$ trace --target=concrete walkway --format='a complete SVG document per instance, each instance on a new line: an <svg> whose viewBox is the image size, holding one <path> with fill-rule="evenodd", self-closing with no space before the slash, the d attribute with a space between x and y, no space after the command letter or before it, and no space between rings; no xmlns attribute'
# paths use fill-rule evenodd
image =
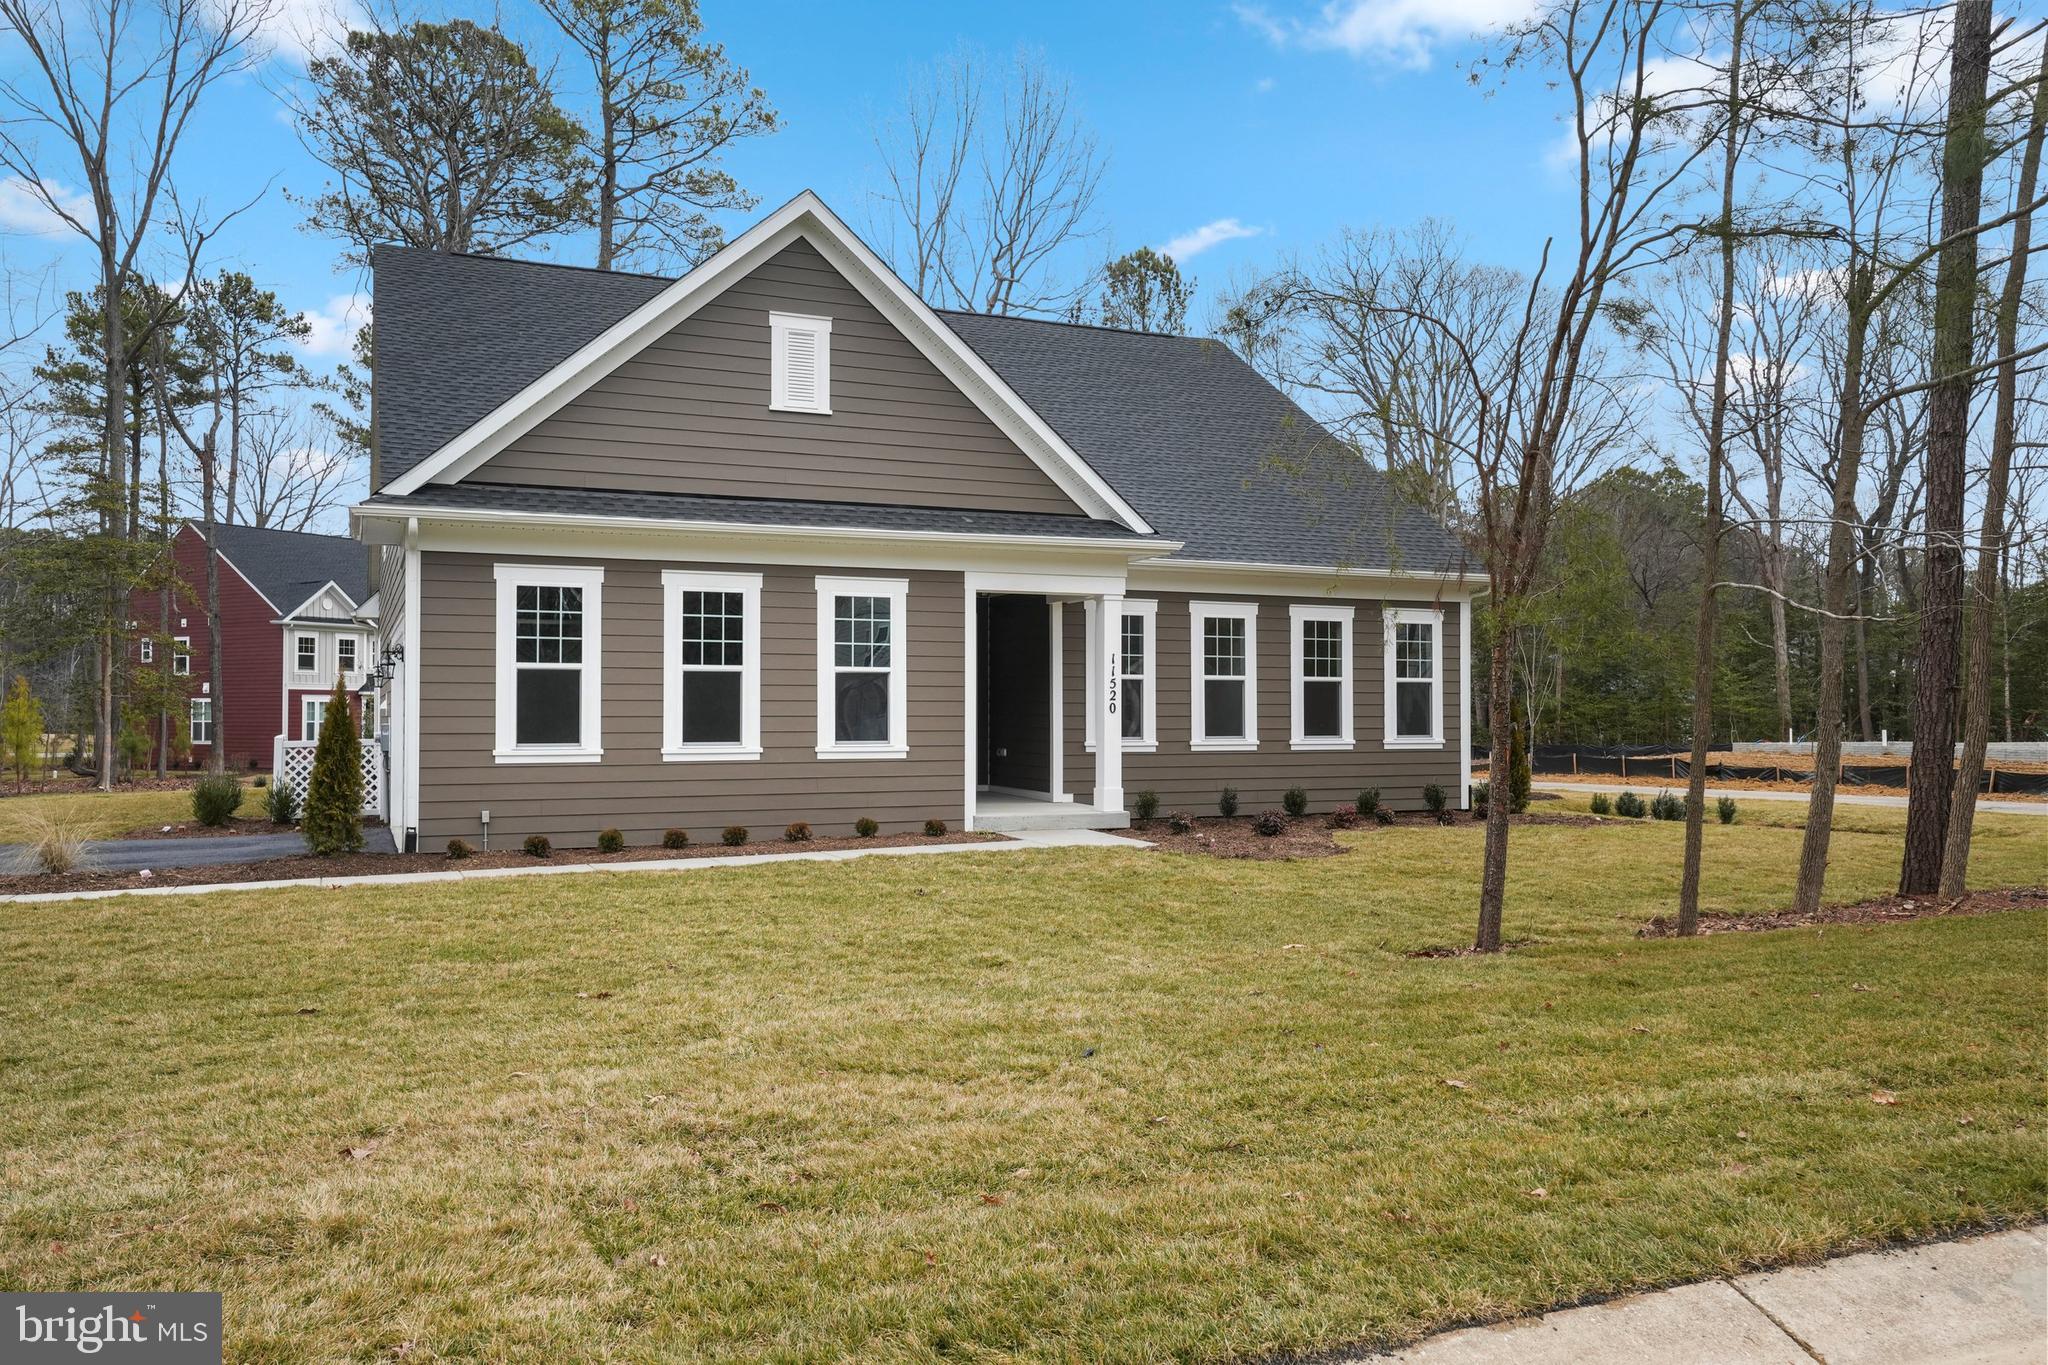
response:
<svg viewBox="0 0 2048 1365"><path fill-rule="evenodd" d="M550 861L518 866L461 870L452 862L447 870L188 885L51 892L0 897L0 904L22 904L99 899L121 896L154 896L314 887L323 888L406 885L586 873L659 872L676 873L797 861L829 862L882 856L922 856L984 852L1001 852L1076 846L1134 850L1151 846L1144 842L1089 829L1014 834L994 842L900 846L593 863Z"/></svg>
<svg viewBox="0 0 2048 1365"><path fill-rule="evenodd" d="M2048 1238L2040 1226L1906 1250L1852 1255L1816 1265L1719 1280L1433 1337L1401 1353L1347 1357L1358 1365L1628 1365L1649 1361L1672 1365L2040 1365L2048 1356Z"/></svg>
<svg viewBox="0 0 2048 1365"><path fill-rule="evenodd" d="M1683 795L1685 780L1681 778L1651 783L1631 782L1626 784L1532 780L1533 788L1558 793L1617 793L1633 791L1647 800L1663 790ZM1726 795L1740 801L1753 800L1806 803L1809 799L1808 793L1753 790L1708 786L1706 796L1711 800ZM1980 796L1975 805L1978 812L2048 816L2048 801L2004 800ZM1904 809L1909 802L1904 796L1864 795L1838 789L1836 805Z"/></svg>

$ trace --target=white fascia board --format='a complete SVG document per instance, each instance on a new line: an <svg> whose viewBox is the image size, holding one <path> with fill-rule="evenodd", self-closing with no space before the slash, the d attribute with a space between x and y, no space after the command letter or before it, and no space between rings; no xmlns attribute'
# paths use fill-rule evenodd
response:
<svg viewBox="0 0 2048 1365"><path fill-rule="evenodd" d="M1078 504L1093 515L1115 518L1143 535L1153 529L907 287L812 191L806 190L740 236L709 261L678 280L505 402L468 430L379 490L393 496L408 494L429 483L455 483L713 299L763 261L800 236L810 241L952 381Z"/></svg>
<svg viewBox="0 0 2048 1365"><path fill-rule="evenodd" d="M286 622L296 617L331 587L347 603L352 615L357 605L352 597L333 580L328 580L290 611L279 614Z"/></svg>

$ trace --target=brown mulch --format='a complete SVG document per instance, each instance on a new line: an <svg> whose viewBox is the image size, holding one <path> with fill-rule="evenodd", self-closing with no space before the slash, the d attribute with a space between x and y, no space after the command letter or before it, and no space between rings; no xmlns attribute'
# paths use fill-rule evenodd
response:
<svg viewBox="0 0 2048 1365"><path fill-rule="evenodd" d="M1253 815L1232 817L1197 817L1189 834L1175 834L1165 818L1134 821L1131 828L1106 832L1151 843L1157 851L1257 860L1286 860L1335 856L1349 849L1336 841L1327 815L1312 815L1288 819L1285 833L1264 837L1252 831ZM1447 826L1425 812L1398 812L1389 827L1369 819L1353 827L1353 832L1370 833L1381 828L1402 827L1454 828L1459 825L1481 823L1468 812L1456 812ZM1514 825L1627 825L1641 822L1577 814L1532 812L1510 817Z"/></svg>
<svg viewBox="0 0 2048 1365"><path fill-rule="evenodd" d="M999 834L961 831L937 837L909 834L814 839L801 842L767 841L730 846L714 842L673 850L656 847L630 847L613 855L590 849L558 849L550 860L537 859L517 849L480 852L462 860L451 859L443 852L408 854L363 853L325 857L301 855L242 864L160 869L145 877L133 871L0 876L0 896L86 890L112 890L405 873L458 871L556 864L583 864L694 859L723 856L1007 841Z"/></svg>
<svg viewBox="0 0 2048 1365"><path fill-rule="evenodd" d="M1756 914L1704 910L1700 917L1699 933L1756 932L1819 925L1884 924L1927 918L2048 909L2048 886L1970 892L1948 902L1933 896L1905 897L1895 895L1848 905L1825 906L1810 915L1789 911ZM1673 937L1675 925L1672 918L1660 915L1638 930L1638 938Z"/></svg>
<svg viewBox="0 0 2048 1365"><path fill-rule="evenodd" d="M85 794L97 791L93 779L67 773L54 779L29 783L25 789L18 789L10 782L0 789L0 797ZM187 791L206 775L203 771L174 772L162 781L151 776L118 781L113 786L113 792ZM255 774L239 772L230 775L239 777L246 787Z"/></svg>
<svg viewBox="0 0 2048 1365"><path fill-rule="evenodd" d="M264 818L235 817L222 826L207 826L191 820L173 824L144 826L122 834L105 837L123 840L160 840L194 838L218 838L289 833L297 827L290 825L277 825Z"/></svg>

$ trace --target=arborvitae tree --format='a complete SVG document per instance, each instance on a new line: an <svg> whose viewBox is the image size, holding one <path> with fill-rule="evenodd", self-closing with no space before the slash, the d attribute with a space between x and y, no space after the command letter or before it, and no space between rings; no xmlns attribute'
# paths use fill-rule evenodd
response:
<svg viewBox="0 0 2048 1365"><path fill-rule="evenodd" d="M305 801L301 828L311 851L320 857L360 851L364 843L362 813L364 791L362 775L360 742L343 685L338 679L327 706L327 718L321 725Z"/></svg>
<svg viewBox="0 0 2048 1365"><path fill-rule="evenodd" d="M17 676L4 707L0 709L0 755L4 755L9 770L13 773L18 789L25 789L42 750L43 738L43 715L40 703L34 696L26 676Z"/></svg>

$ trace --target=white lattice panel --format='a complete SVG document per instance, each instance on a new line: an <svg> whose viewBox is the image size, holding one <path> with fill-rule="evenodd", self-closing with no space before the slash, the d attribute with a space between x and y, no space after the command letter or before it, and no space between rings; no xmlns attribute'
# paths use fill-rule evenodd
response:
<svg viewBox="0 0 2048 1365"><path fill-rule="evenodd" d="M279 735L274 742L272 782L290 785L303 802L308 791L317 741L290 741ZM384 816L385 759L383 747L373 741L362 745L360 757L363 777L364 813L380 818Z"/></svg>

